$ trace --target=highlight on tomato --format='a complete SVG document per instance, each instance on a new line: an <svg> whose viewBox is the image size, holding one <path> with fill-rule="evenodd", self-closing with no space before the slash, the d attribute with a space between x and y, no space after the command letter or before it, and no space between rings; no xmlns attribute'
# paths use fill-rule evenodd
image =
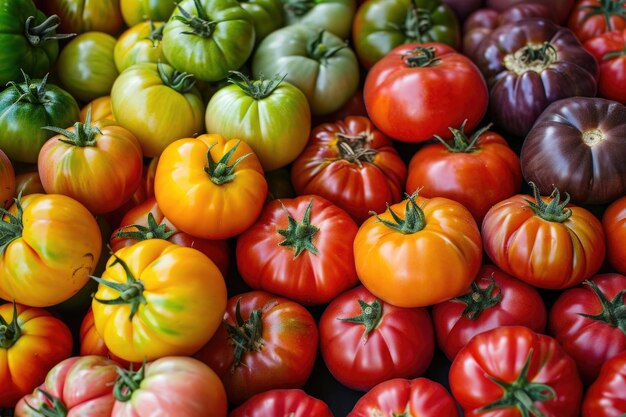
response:
<svg viewBox="0 0 626 417"><path fill-rule="evenodd" d="M120 0L106 1L84 0L37 0L42 10L48 14L55 14L59 16L60 20L59 29L64 32L78 34L90 31L95 31L104 32L114 36L118 34L123 25L120 7Z"/></svg>
<svg viewBox="0 0 626 417"><path fill-rule="evenodd" d="M114 59L117 70L121 73L126 69L136 64L143 63L167 63L162 50L162 34L165 26L163 22L146 21L133 26L120 35L116 42L114 49Z"/></svg>
<svg viewBox="0 0 626 417"><path fill-rule="evenodd" d="M626 246L622 243L626 241L626 196L618 199L607 207L603 215L602 220L603 229L606 235L607 251L607 259L611 266L618 272L626 275Z"/></svg>
<svg viewBox="0 0 626 417"><path fill-rule="evenodd" d="M230 413L229 417L280 417L284 416L295 417L334 417L327 404L320 400L311 396L299 389L274 389L255 395L249 399Z"/></svg>
<svg viewBox="0 0 626 417"><path fill-rule="evenodd" d="M602 367L599 376L588 389L585 395L582 406L582 417L608 417L621 416L626 414L626 400L623 395L626 389L626 352L622 352L605 363Z"/></svg>
<svg viewBox="0 0 626 417"><path fill-rule="evenodd" d="M626 27L622 30L617 30L605 33L597 37L592 38L584 42L584 47L595 57L599 64L598 96L626 104Z"/></svg>
<svg viewBox="0 0 626 417"><path fill-rule="evenodd" d="M568 20L568 26L574 33L581 43L583 43L590 39L600 36L608 32L626 29L626 2L623 0L578 0L574 5Z"/></svg>
<svg viewBox="0 0 626 417"><path fill-rule="evenodd" d="M79 331L79 350L80 356L87 356L91 355L104 356L114 361L124 368L128 368L130 366L129 362L117 357L108 350L104 341L96 329L93 311L90 306L82 321Z"/></svg>

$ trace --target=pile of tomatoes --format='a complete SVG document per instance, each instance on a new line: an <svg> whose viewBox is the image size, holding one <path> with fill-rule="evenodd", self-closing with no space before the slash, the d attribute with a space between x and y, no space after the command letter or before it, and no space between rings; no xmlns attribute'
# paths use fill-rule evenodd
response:
<svg viewBox="0 0 626 417"><path fill-rule="evenodd" d="M0 0L0 127L0 416L24 416L349 417L413 416L432 417L624 417L626 413L626 15L626 0L181 0Z"/></svg>

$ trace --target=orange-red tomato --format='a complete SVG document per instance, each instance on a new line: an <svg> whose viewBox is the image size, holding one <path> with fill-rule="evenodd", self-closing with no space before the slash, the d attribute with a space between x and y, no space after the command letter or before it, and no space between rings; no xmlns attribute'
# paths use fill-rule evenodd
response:
<svg viewBox="0 0 626 417"><path fill-rule="evenodd" d="M115 118L112 112L111 103L111 97L107 95L95 99L83 107L80 112L80 122L85 123L89 109L91 109L91 121L95 122L99 121L103 119L108 119L115 122Z"/></svg>
<svg viewBox="0 0 626 417"><path fill-rule="evenodd" d="M612 267L622 274L626 274L626 195L611 204L604 213L602 220L603 228L606 235L607 249L607 258Z"/></svg>
<svg viewBox="0 0 626 417"><path fill-rule="evenodd" d="M4 152L0 148L0 208L5 207L10 203L14 195L16 187L16 180L14 171L11 162Z"/></svg>

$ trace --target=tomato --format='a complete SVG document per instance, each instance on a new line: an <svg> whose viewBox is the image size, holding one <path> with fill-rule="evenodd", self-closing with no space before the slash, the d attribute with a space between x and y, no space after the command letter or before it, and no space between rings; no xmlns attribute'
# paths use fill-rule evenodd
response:
<svg viewBox="0 0 626 417"><path fill-rule="evenodd" d="M112 112L111 101L110 96L102 96L92 101L83 107L80 112L80 122L85 124L88 111L91 111L91 121L96 122L104 119L108 119L115 122L115 118Z"/></svg>
<svg viewBox="0 0 626 417"><path fill-rule="evenodd" d="M451 8L455 13L460 22L464 22L470 14L479 9L482 5L483 1L481 0L441 0L443 4L445 4Z"/></svg>
<svg viewBox="0 0 626 417"><path fill-rule="evenodd" d="M458 417L456 405L447 390L440 384L425 378L419 378L411 380L397 378L380 383L358 400L352 411L347 416L352 417L407 416L432 417Z"/></svg>
<svg viewBox="0 0 626 417"><path fill-rule="evenodd" d="M7 207L14 197L16 188L16 179L13 167L10 161L4 152L0 148L0 208Z"/></svg>
<svg viewBox="0 0 626 417"><path fill-rule="evenodd" d="M548 417L578 417L582 392L582 384L578 375L575 363L553 338L536 333L526 327L520 326L505 326L476 335L458 354L451 365L449 378L452 394L465 411L465 416L504 417L526 417L530 415Z"/></svg>
<svg viewBox="0 0 626 417"><path fill-rule="evenodd" d="M214 262L224 277L227 275L229 263L229 248L226 240L213 240L199 239L178 230L162 213L154 197L150 197L143 202L130 209L121 220L120 227L112 234L110 242L112 250L116 251L121 248L130 246L140 241L154 238L167 240L178 245L194 248L202 252Z"/></svg>
<svg viewBox="0 0 626 417"><path fill-rule="evenodd" d="M334 417L328 406L324 402L309 395L299 389L274 389L258 394L252 397L243 404L230 413L228 417Z"/></svg>
<svg viewBox="0 0 626 417"><path fill-rule="evenodd" d="M268 35L274 31L280 29L284 24L284 16L283 3L279 0L241 0L240 4L251 16L254 24L255 34L255 44L257 45Z"/></svg>
<svg viewBox="0 0 626 417"><path fill-rule="evenodd" d="M114 50L114 60L117 69L120 73L133 65L141 63L157 63L162 62L167 63L162 51L162 34L164 27L163 22L154 22L150 21L140 23L126 30L119 38L116 43Z"/></svg>
<svg viewBox="0 0 626 417"><path fill-rule="evenodd" d="M395 139L406 142L422 142L430 139L436 134L447 140L453 137L448 127L459 126L466 120L466 130L473 130L487 111L488 95L486 83L477 67L466 57L448 46L440 43L428 43L424 44L410 43L395 48L370 69L365 80L364 91L364 101L371 120L382 132Z"/></svg>
<svg viewBox="0 0 626 417"><path fill-rule="evenodd" d="M57 14L60 18L61 22L59 29L65 32L78 34L91 31L105 32L111 35L117 35L122 28L123 23L120 8L120 0L110 0L106 1L96 0L40 0L39 2L43 11L49 14Z"/></svg>
<svg viewBox="0 0 626 417"><path fill-rule="evenodd" d="M59 134L46 142L39 153L38 169L43 187L50 194L63 194L73 198L81 203L94 214L100 214L112 211L128 201L140 184L142 171L142 159L141 148L136 138L127 130L107 120L91 124L89 114L85 124L77 122L74 127L67 130L55 128L48 128Z"/></svg>
<svg viewBox="0 0 626 417"><path fill-rule="evenodd" d="M237 0L183 0L178 4L166 26L163 35L163 51L169 63L178 70L190 73L199 79L205 81L218 81L226 77L229 71L239 69L246 61L252 52L255 41L255 30L252 16L241 6ZM190 54L191 49L194 53Z"/></svg>
<svg viewBox="0 0 626 417"><path fill-rule="evenodd" d="M582 417L610 417L623 416L626 412L626 399L623 394L626 390L626 351L609 360L603 365L599 376L586 392L582 407Z"/></svg>
<svg viewBox="0 0 626 417"><path fill-rule="evenodd" d="M569 195L561 202L559 190L555 188L550 197L541 197L535 185L531 183L534 195L516 195L493 206L483 220L482 231L485 252L494 263L505 272L536 287L551 289L562 289L574 286L595 274L603 263L606 251L605 238L600 221L590 212L582 207L568 206Z"/></svg>
<svg viewBox="0 0 626 417"><path fill-rule="evenodd" d="M96 221L86 208L74 199L61 195L31 194L18 199L7 211L0 209L0 226L2 233L0 240L0 298L35 307L45 307L57 304L71 297L85 285L94 269L99 258L101 249L101 235Z"/></svg>
<svg viewBox="0 0 626 417"><path fill-rule="evenodd" d="M370 216L370 211L380 212L384 210L387 203L392 204L400 202L402 189L406 180L406 166L389 138L377 129L368 118L360 116L349 116L345 119L317 126L311 133L308 145L292 165L292 179L295 190L299 195L314 194L326 198L350 214L357 223L361 223Z"/></svg>
<svg viewBox="0 0 626 417"><path fill-rule="evenodd" d="M319 28L321 30L327 30L342 39L347 39L350 37L353 19L356 8L356 0L318 0L314 1L298 0L285 0L283 1L287 25L302 24Z"/></svg>
<svg viewBox="0 0 626 417"><path fill-rule="evenodd" d="M497 133L489 131L490 125L476 131L470 139L463 133L464 125L459 129L449 128L455 139L451 142L438 138L439 143L429 144L418 150L411 158L406 186L407 193L412 193L419 189L422 197L445 197L463 204L472 214L477 223L480 224L488 210L495 204L521 191L522 175L518 156L509 146L504 138Z"/></svg>
<svg viewBox="0 0 626 417"><path fill-rule="evenodd" d="M578 0L569 16L568 22L568 26L574 33L581 43L598 36L602 35L607 32L626 29L626 2L622 0Z"/></svg>
<svg viewBox="0 0 626 417"><path fill-rule="evenodd" d="M176 2L169 0L120 0L121 11L123 19L127 26L131 27L145 21L165 21L170 17L176 6Z"/></svg>
<svg viewBox="0 0 626 417"><path fill-rule="evenodd" d="M238 138L249 144L261 162L264 170L268 171L280 168L292 162L302 151L306 145L310 130L311 116L309 105L306 96L297 88L278 75L271 79L251 80L240 72L234 72L229 79L231 85L219 89L210 99L205 114L206 128L209 133L215 133L231 138Z"/></svg>
<svg viewBox="0 0 626 417"><path fill-rule="evenodd" d="M20 83L11 82L9 87L0 93L0 147L8 157L15 161L30 163L36 163L42 145L54 134L41 128L47 126L68 127L79 119L79 108L75 99L66 91L52 84L47 83L47 74L42 80L32 79L24 73L24 82Z"/></svg>
<svg viewBox="0 0 626 417"><path fill-rule="evenodd" d="M435 305L432 311L438 346L452 362L456 355L475 335L498 327L516 325L525 326L538 333L545 333L547 318L547 311L541 296L535 288L506 274L496 267L489 265L485 265L481 269L468 292L451 300Z"/></svg>
<svg viewBox="0 0 626 417"><path fill-rule="evenodd" d="M47 373L59 362L69 357L72 352L72 335L68 327L61 321L42 309L13 304L2 304L0 308L0 381L2 388L0 395L0 408L7 407L13 408L21 397L31 392L44 381Z"/></svg>
<svg viewBox="0 0 626 417"><path fill-rule="evenodd" d="M445 198L428 199L414 195L389 207L388 211L371 217L361 225L354 242L354 252L357 274L362 284L376 296L388 303L401 307L419 307L431 305L456 297L468 288L479 270L482 259L482 243L478 228L469 211L460 204Z"/></svg>
<svg viewBox="0 0 626 417"><path fill-rule="evenodd" d="M79 100L86 102L102 96L109 95L114 82L118 75L114 59L114 49L117 39L103 32L86 32L71 40L60 53L57 65L57 75L66 90Z"/></svg>
<svg viewBox="0 0 626 417"><path fill-rule="evenodd" d="M617 271L626 275L626 245L623 244L626 238L626 196L618 199L607 208L603 215L602 219L603 229L606 235L607 249L607 258L611 266Z"/></svg>
<svg viewBox="0 0 626 417"><path fill-rule="evenodd" d="M592 383L598 375L603 364L608 360L626 349L626 319L620 311L626 310L626 276L612 273L598 275L587 281L582 285L563 292L556 301L550 311L550 332L559 342L565 351L576 361L579 372L586 385Z"/></svg>
<svg viewBox="0 0 626 417"><path fill-rule="evenodd" d="M231 297L228 302L223 322L210 342L194 356L208 365L218 374L224 384L229 402L238 405L255 395L272 389L285 388L301 388L311 375L318 347L318 332L315 321L311 314L298 303L260 291L253 291Z"/></svg>
<svg viewBox="0 0 626 417"><path fill-rule="evenodd" d="M113 388L117 375L115 362L101 356L86 356L84 357L73 357L62 361L49 371L43 384L31 394L27 395L20 400L15 409L15 417L62 416L66 415L80 417L110 417L114 402Z"/></svg>
<svg viewBox="0 0 626 417"><path fill-rule="evenodd" d="M127 69L116 79L111 91L111 101L113 114L120 125L132 132L140 141L144 156L154 157L159 156L168 145L178 139L195 135L202 131L204 106L199 91L194 87L195 81L192 75L180 72L165 64L144 63L135 65Z"/></svg>
<svg viewBox="0 0 626 417"><path fill-rule="evenodd" d="M370 0L360 6L354 19L352 35L359 60L366 69L370 68L395 48L405 44L436 42L445 44L457 50L460 46L460 29L458 21L452 9L438 0Z"/></svg>
<svg viewBox="0 0 626 417"><path fill-rule="evenodd" d="M97 355L107 357L126 368L130 365L128 362L121 359L112 354L108 349L102 338L95 327L95 322L93 312L91 308L89 308L87 313L83 319L79 330L80 350L80 356Z"/></svg>
<svg viewBox="0 0 626 417"><path fill-rule="evenodd" d="M267 186L259 160L251 149L246 143L236 139L225 140L221 135L209 134L193 138L179 139L167 147L159 159L155 177L155 195L157 202L163 213L178 229L195 237L206 239L223 239L235 236L246 230L254 223L261 212L267 193Z"/></svg>
<svg viewBox="0 0 626 417"><path fill-rule="evenodd" d="M222 276L215 264L205 255L195 249L179 246L161 239L149 239L119 250L111 257L101 278L95 278L99 284L92 305L97 332L102 336L108 349L115 355L127 361L138 362L176 355L191 355L208 342L220 325L226 304L226 287Z"/></svg>
<svg viewBox="0 0 626 417"><path fill-rule="evenodd" d="M286 74L285 80L300 89L307 97L313 115L322 115L330 113L342 107L357 90L359 82L359 65L355 54L342 39L328 31L301 24L294 24L275 31L265 38L257 47L252 60L252 70L254 77L258 78L263 74Z"/></svg>
<svg viewBox="0 0 626 417"><path fill-rule="evenodd" d="M21 194L23 196L31 194L45 194L45 191L41 182L38 171L36 169L33 171L28 171L18 175L15 178L16 187L14 196L16 197Z"/></svg>
<svg viewBox="0 0 626 417"><path fill-rule="evenodd" d="M584 47L595 57L599 64L598 96L626 104L626 29L618 31L609 32L588 40L584 43Z"/></svg>

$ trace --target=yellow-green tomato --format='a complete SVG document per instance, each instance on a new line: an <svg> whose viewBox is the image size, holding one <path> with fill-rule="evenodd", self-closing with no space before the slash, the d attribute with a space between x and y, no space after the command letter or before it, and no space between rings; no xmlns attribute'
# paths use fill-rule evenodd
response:
<svg viewBox="0 0 626 417"><path fill-rule="evenodd" d="M122 16L126 24L131 27L141 22L148 21L163 21L168 20L179 0L121 0L120 4L121 8Z"/></svg>
<svg viewBox="0 0 626 417"><path fill-rule="evenodd" d="M150 63L167 62L162 52L162 32L164 27L162 22L150 22L140 23L126 30L119 38L116 43L114 50L114 57L116 68L120 72L133 65L140 63Z"/></svg>

